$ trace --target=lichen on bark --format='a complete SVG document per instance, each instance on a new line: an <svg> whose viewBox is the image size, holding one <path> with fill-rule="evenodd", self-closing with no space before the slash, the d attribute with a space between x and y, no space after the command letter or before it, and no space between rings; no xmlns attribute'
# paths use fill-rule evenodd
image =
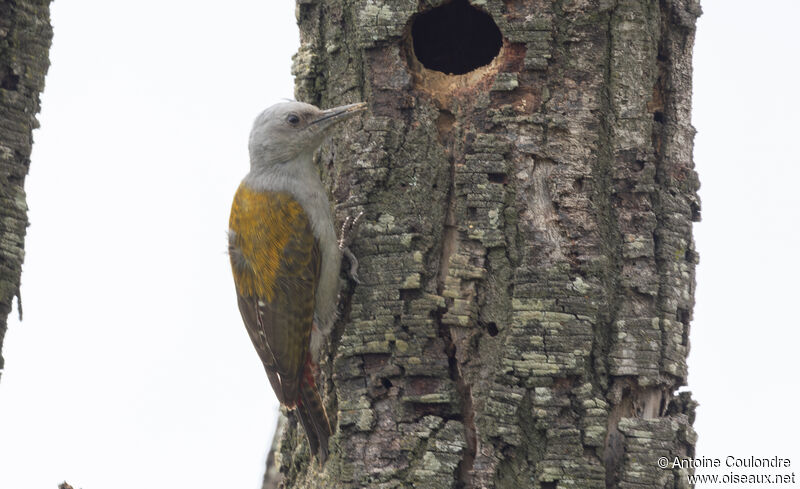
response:
<svg viewBox="0 0 800 489"><path fill-rule="evenodd" d="M685 473L657 469L656 458L694 453L693 402L688 393L675 393L685 382L696 258L690 225L699 218L698 181L692 163L691 56L698 5L694 0L471 0L470 5L490 14L503 36L503 46L492 62L462 76L428 70L414 55L410 27L417 15L448 2L428 0L300 0L297 9L302 44L294 65L297 98L327 107L366 99L371 114L343 130L320 152L319 161L337 205L337 219L364 211L364 221L351 248L359 258L362 283L343 290L340 319L320 374L336 429L329 462L322 468L311 460L300 430L290 420L275 452L283 487L458 488L641 488L684 487Z"/></svg>

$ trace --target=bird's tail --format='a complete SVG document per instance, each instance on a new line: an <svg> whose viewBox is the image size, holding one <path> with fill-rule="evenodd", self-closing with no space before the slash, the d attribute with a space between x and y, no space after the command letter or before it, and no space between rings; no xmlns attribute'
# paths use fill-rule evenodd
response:
<svg viewBox="0 0 800 489"><path fill-rule="evenodd" d="M332 433L329 421L321 398L315 383L310 360L306 364L302 378L298 400L296 404L296 411L309 441L311 450L316 456L320 463L324 464L328 455L328 441Z"/></svg>

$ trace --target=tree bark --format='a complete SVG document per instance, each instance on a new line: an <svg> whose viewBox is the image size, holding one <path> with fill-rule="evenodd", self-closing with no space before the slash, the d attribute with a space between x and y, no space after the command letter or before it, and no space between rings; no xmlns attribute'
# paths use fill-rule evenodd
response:
<svg viewBox="0 0 800 489"><path fill-rule="evenodd" d="M52 36L49 15L50 0L0 0L0 350L7 327L7 318L12 308L12 302L15 296L19 299L21 268L24 257L24 240L27 224L27 208L24 183L29 168L32 145L32 130L38 126L36 116L40 108L39 96L44 87L44 78L49 66L48 54ZM0 355L0 372L3 367L3 359ZM21 303L17 302L21 317Z"/></svg>
<svg viewBox="0 0 800 489"><path fill-rule="evenodd" d="M335 431L329 460L323 468L310 458L303 434L291 417L275 450L271 484L294 488L661 488L688 487L685 469L659 470L657 458L694 455L694 400L676 389L686 384L689 325L693 308L695 253L691 222L699 220L698 180L692 163L691 58L698 3L692 0L473 0L297 0L301 47L295 58L296 98L325 107L363 100L370 103L370 115L344 129L319 155L336 203L338 219L365 212L351 248L360 261L361 285L346 288L341 297L341 316L320 374ZM475 11L488 13L502 34L502 47L490 63L479 65L493 38L480 32ZM472 61L479 67L458 76L435 70L457 72ZM463 22L447 23L457 10ZM437 18L434 8L453 8Z"/></svg>

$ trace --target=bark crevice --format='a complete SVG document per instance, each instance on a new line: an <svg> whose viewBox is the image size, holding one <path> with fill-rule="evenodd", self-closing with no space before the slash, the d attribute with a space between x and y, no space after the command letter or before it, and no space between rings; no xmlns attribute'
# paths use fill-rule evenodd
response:
<svg viewBox="0 0 800 489"><path fill-rule="evenodd" d="M448 363L450 379L455 383L461 415L456 418L463 424L466 446L454 472L455 489L462 489L470 487L469 480L475 458L476 444L477 443L474 411L471 387L462 374L457 353L457 346L452 336L450 326L443 322L442 318L452 304L452 299L445 299L445 306L436 312L438 335L443 341ZM450 165L449 174L450 184L445 202L445 217L441 257L439 261L439 273L437 277L436 291L439 296L444 296L450 268L450 259L458 249L459 235L456 219L456 173L455 169L453 127L456 119L448 110L441 110L437 122L437 131L440 141L444 142Z"/></svg>

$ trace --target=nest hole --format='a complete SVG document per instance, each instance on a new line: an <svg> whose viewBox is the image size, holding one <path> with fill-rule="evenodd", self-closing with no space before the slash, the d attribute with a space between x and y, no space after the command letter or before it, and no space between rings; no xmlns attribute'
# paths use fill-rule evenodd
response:
<svg viewBox="0 0 800 489"><path fill-rule="evenodd" d="M472 6L467 0L456 0L420 14L414 18L411 29L414 54L420 63L428 69L450 74L464 74L489 64L498 54L502 46L502 35L499 28L489 14Z"/></svg>

